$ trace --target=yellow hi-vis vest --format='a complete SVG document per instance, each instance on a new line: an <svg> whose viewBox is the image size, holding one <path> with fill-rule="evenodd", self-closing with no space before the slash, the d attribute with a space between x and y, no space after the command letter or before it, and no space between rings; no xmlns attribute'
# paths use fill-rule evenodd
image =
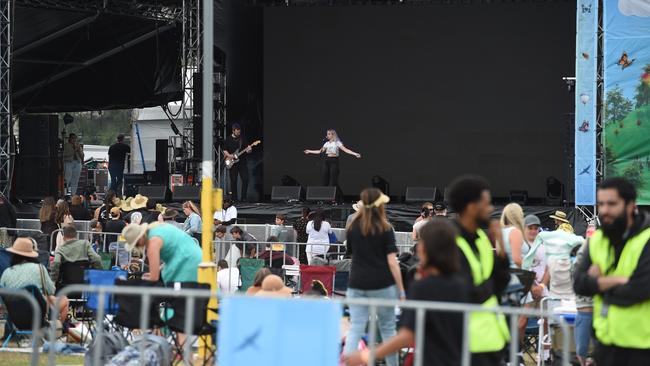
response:
<svg viewBox="0 0 650 366"><path fill-rule="evenodd" d="M641 349L650 349L650 300L645 301L634 305L625 307L608 304L604 304L602 294L597 294L593 299L594 306L593 313L593 325L597 338L602 344L619 347ZM589 252L592 263L599 266L604 275L631 277L635 270L642 252L650 237L650 227L628 239L622 252L616 267L612 268L615 257L614 249L610 244L608 238L604 236L602 230L597 230L589 240Z"/></svg>
<svg viewBox="0 0 650 366"><path fill-rule="evenodd" d="M503 314L497 314L493 312L474 312L470 314L469 324L470 338L470 352L475 353L494 352L502 350L510 338L507 324ZM475 243L478 249L479 257L477 257L467 241L459 235L456 240L458 246L468 261L472 273L473 283L474 286L478 286L490 278L494 267L494 254L492 246L485 233L479 229L478 232L478 237ZM483 307L492 308L499 306L496 296L492 295L482 305Z"/></svg>

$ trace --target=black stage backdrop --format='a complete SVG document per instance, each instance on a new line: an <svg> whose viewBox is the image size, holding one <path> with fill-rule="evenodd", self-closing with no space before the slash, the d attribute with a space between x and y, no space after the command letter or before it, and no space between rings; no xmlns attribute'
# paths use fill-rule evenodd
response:
<svg viewBox="0 0 650 366"><path fill-rule="evenodd" d="M305 148L318 149L328 127L336 129L346 146L363 154L362 161L346 155L342 159L340 184L345 194L355 194L370 184L372 175L381 175L391 184L391 195L402 195L406 186L446 185L453 177L463 173L482 174L492 182L494 195L505 196L509 189L527 189L531 196L544 197L546 176L556 176L567 184L567 168L573 157L565 151L571 140L566 113L572 110L573 102L562 77L574 75L575 35L575 1L569 2L410 6L280 7L264 9L264 190L267 195L284 173L293 176L304 185L319 185L320 158L302 153Z"/></svg>

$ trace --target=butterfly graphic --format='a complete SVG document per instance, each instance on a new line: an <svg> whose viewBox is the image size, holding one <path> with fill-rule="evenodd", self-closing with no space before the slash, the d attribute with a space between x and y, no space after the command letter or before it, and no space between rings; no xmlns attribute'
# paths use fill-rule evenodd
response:
<svg viewBox="0 0 650 366"><path fill-rule="evenodd" d="M579 128L579 131L582 132L588 132L589 130L589 122L586 120L585 119Z"/></svg>
<svg viewBox="0 0 650 366"><path fill-rule="evenodd" d="M589 53L583 52L582 55L583 58L587 60L588 60L590 56Z"/></svg>
<svg viewBox="0 0 650 366"><path fill-rule="evenodd" d="M591 10L592 6L590 3L589 5L581 4L581 9L583 14L587 13L591 13Z"/></svg>
<svg viewBox="0 0 650 366"><path fill-rule="evenodd" d="M629 58L627 53L625 52L624 51L617 63L617 65L621 66L621 70L623 70L631 65L632 65L635 60L636 59L631 59Z"/></svg>
<svg viewBox="0 0 650 366"><path fill-rule="evenodd" d="M590 171L591 165L589 165L580 172L579 175L591 175Z"/></svg>

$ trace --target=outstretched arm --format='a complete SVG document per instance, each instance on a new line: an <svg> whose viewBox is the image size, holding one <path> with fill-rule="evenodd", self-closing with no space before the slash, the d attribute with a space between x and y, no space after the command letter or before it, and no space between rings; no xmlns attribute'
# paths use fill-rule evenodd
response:
<svg viewBox="0 0 650 366"><path fill-rule="evenodd" d="M361 154L355 152L347 148L343 145L341 145L340 148L343 151L348 154L356 157L357 158L361 158Z"/></svg>
<svg viewBox="0 0 650 366"><path fill-rule="evenodd" d="M307 154L313 154L317 155L321 153L322 151L323 153L324 148L322 148L318 150L307 150L309 149L304 150L304 153Z"/></svg>

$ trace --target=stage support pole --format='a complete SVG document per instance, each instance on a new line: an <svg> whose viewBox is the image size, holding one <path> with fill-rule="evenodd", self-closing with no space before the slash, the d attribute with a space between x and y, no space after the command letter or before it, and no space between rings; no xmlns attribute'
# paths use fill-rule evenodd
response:
<svg viewBox="0 0 650 366"><path fill-rule="evenodd" d="M216 275L216 265L213 258L213 211L213 187L214 165L212 158L213 100L213 84L212 80L213 68L213 0L203 0L203 33L204 39L202 73L203 82L202 129L203 135L202 152L203 156L202 167L202 182L201 201L202 223L202 262L199 267L198 276L198 282L209 284L213 292L217 292ZM201 338L199 346L199 355L202 359L209 351L208 347L212 339L205 340ZM216 312L208 310L207 315L208 324L217 319ZM218 304L216 297L209 299L208 309L217 309Z"/></svg>

